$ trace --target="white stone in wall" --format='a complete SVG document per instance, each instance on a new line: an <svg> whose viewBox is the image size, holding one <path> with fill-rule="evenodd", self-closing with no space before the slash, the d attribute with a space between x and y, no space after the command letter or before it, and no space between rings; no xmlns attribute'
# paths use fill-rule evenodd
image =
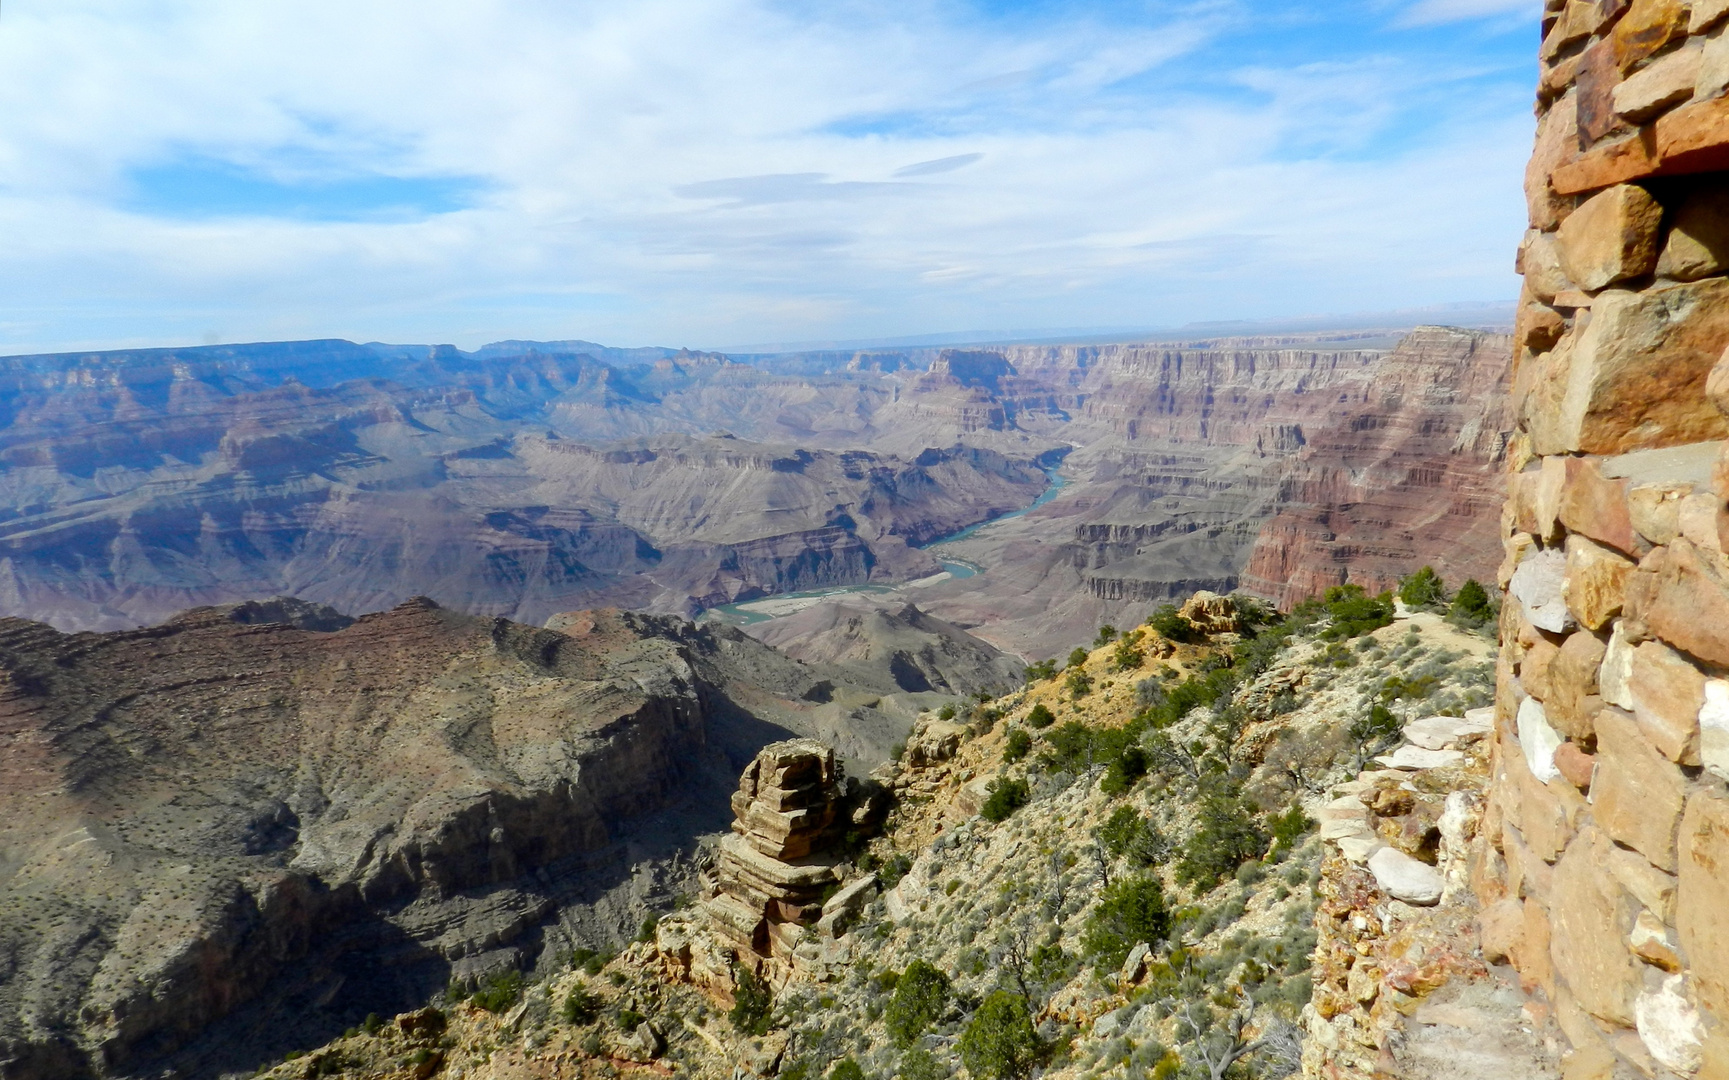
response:
<svg viewBox="0 0 1729 1080"><path fill-rule="evenodd" d="M1718 776L1729 779L1729 681L1721 679L1708 679L1705 685L1705 699L1698 716L1700 728L1700 755L1703 765Z"/></svg>
<svg viewBox="0 0 1729 1080"><path fill-rule="evenodd" d="M1563 593L1567 558L1560 548L1532 549L1528 551L1515 570L1509 584L1509 592L1520 602L1526 618L1535 627L1557 633L1570 629L1574 621L1566 606Z"/></svg>
<svg viewBox="0 0 1729 1080"><path fill-rule="evenodd" d="M1544 708L1536 699L1527 697L1521 704L1517 714L1517 728L1520 745L1531 773L1540 781L1545 783L1559 776L1560 772L1554 762L1554 754L1563 740L1548 722Z"/></svg>
<svg viewBox="0 0 1729 1080"><path fill-rule="evenodd" d="M1367 859L1368 868L1382 889L1395 898L1415 905L1431 905L1439 901L1444 892L1445 882L1436 869L1392 847L1382 847Z"/></svg>
<svg viewBox="0 0 1729 1080"><path fill-rule="evenodd" d="M1622 620L1616 620L1599 673L1599 683L1601 698L1607 703L1631 712L1634 708L1631 685L1634 645L1628 640Z"/></svg>
<svg viewBox="0 0 1729 1080"><path fill-rule="evenodd" d="M1683 1073L1691 1073L1700 1067L1703 1036L1699 1013L1684 994L1685 976L1675 975L1665 979L1657 988L1644 990L1635 1001L1636 1026L1641 1039L1654 1058L1665 1067Z"/></svg>

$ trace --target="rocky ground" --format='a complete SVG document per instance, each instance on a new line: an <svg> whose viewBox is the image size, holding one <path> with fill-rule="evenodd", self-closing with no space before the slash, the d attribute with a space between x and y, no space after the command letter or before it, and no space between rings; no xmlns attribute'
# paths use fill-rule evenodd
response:
<svg viewBox="0 0 1729 1080"><path fill-rule="evenodd" d="M1008 696L923 719L896 762L875 772L896 806L874 841L835 825L831 850L804 859L838 881L817 918L770 905L760 951L740 947L711 913L736 886L726 860L706 871L703 886L616 956L578 954L516 986L469 988L438 1008L447 1028L436 1035L417 1017L400 1017L268 1070L282 1080L332 1074L472 1078L646 1075L828 1077L1053 1076L1284 1076L1554 1076L1544 1016L1482 956L1464 875L1482 783L1481 707L1492 695L1492 641L1426 612L1394 621L1347 599L1331 611L1310 609L1282 627L1220 599L1190 605L1173 642L1150 628L1078 651L1075 664ZM740 830L771 828L754 808Z"/></svg>

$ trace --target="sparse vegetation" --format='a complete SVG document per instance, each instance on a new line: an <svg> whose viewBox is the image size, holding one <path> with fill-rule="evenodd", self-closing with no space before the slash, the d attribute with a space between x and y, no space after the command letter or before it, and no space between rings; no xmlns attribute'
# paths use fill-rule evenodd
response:
<svg viewBox="0 0 1729 1080"><path fill-rule="evenodd" d="M773 1005L773 996L767 985L747 968L736 963L733 967L734 984L734 1004L728 1015L730 1022L740 1032L751 1035L764 1035L770 1030Z"/></svg>

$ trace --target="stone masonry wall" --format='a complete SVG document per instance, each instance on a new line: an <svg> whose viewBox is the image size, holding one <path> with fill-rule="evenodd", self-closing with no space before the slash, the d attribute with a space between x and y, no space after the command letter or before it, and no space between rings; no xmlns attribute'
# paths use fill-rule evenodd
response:
<svg viewBox="0 0 1729 1080"><path fill-rule="evenodd" d="M1729 453L1729 276L1729 0L1547 0L1543 24L1538 135L1526 182L1531 225L1517 257L1525 282L1515 340L1514 410L1518 419L1504 519L1503 608L1491 797L1473 873L1488 958L1512 960L1527 988L1546 1002L1569 1040L1566 1077L1729 1075L1729 634Z"/></svg>

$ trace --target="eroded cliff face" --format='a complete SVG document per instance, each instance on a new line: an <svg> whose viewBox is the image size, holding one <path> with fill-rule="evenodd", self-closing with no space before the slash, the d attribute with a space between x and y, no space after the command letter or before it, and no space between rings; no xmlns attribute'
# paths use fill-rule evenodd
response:
<svg viewBox="0 0 1729 1080"><path fill-rule="evenodd" d="M700 630L675 619L602 611L565 615L556 631L453 613L420 599L355 621L296 602L196 610L155 628L70 636L22 619L0 621L0 1070L11 1080L243 1070L356 1024L366 1013L412 1007L448 984L530 964L544 952L627 937L646 903L661 903L689 877L700 838L724 830L734 774L764 744L797 733L828 733L868 710L841 672L804 666L730 629ZM906 725L853 729L850 744L873 764Z"/></svg>
<svg viewBox="0 0 1729 1080"><path fill-rule="evenodd" d="M1293 449L1280 472L1277 512L1259 530L1241 582L1245 588L1288 605L1348 581L1375 592L1394 587L1401 578L1427 563L1453 584L1469 578L1490 582L1499 559L1498 529L1506 442L1512 425L1506 397L1511 381L1510 338L1427 326L1406 337L1370 377L1339 388L1329 414L1306 426L1294 424L1275 437Z"/></svg>

